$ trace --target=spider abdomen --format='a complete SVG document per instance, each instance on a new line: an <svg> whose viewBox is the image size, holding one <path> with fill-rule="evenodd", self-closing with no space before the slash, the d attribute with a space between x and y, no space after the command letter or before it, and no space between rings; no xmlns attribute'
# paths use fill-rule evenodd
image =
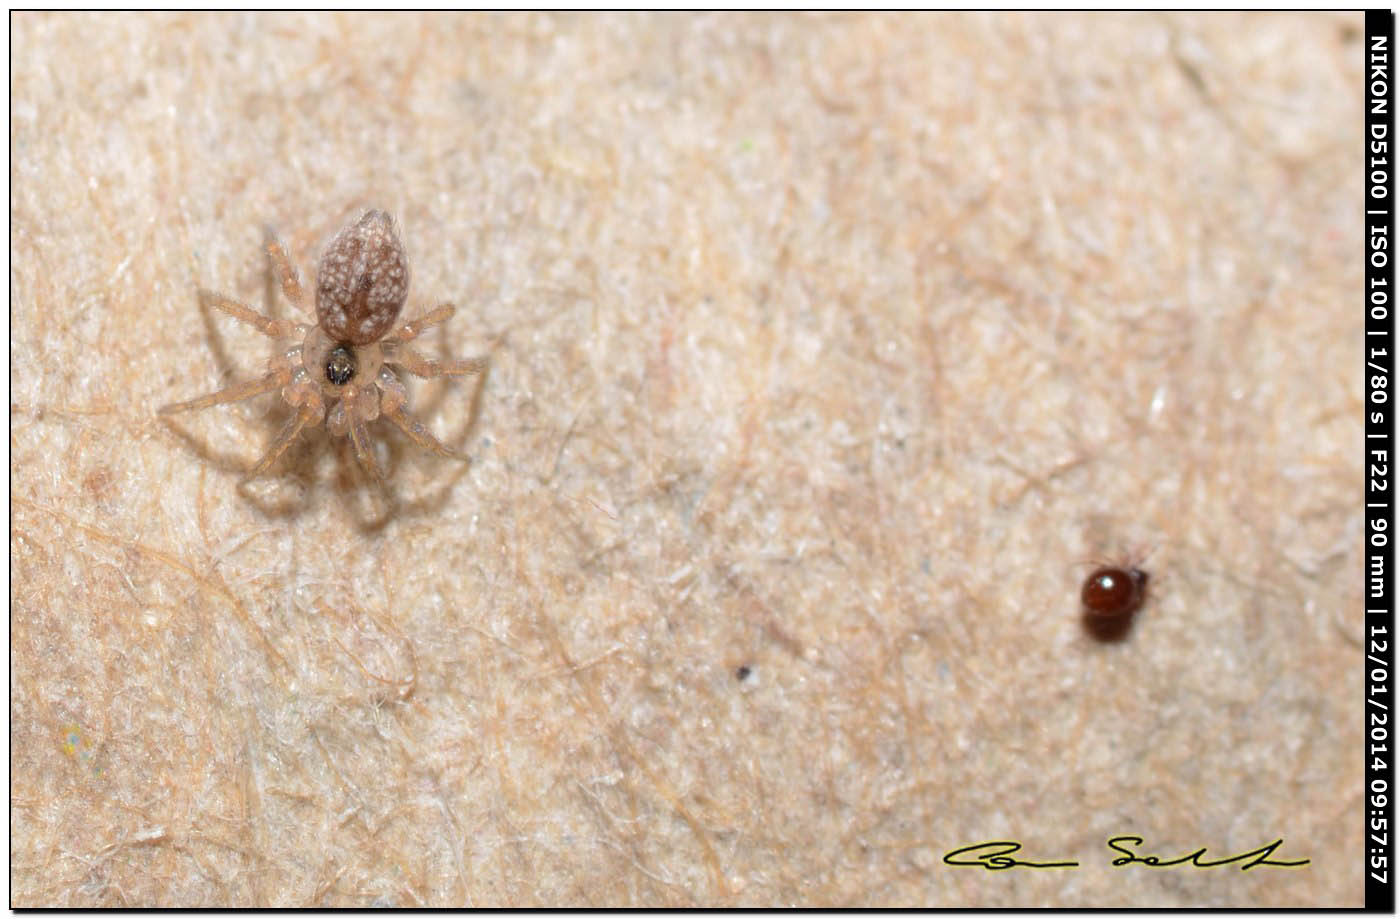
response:
<svg viewBox="0 0 1400 919"><path fill-rule="evenodd" d="M338 233L325 250L318 265L316 293L316 311L319 325L331 339L354 345L365 345L378 340L389 332L403 308L409 288L409 275L406 254L392 219L385 211L372 210Z"/></svg>

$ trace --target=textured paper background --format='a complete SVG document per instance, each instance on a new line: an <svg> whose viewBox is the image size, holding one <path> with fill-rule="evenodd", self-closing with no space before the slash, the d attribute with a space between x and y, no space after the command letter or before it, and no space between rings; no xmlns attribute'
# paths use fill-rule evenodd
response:
<svg viewBox="0 0 1400 919"><path fill-rule="evenodd" d="M12 29L12 875L14 905L1075 905L1354 906L1360 904L1360 16L111 16L17 14ZM198 306L198 285L267 305L264 233L280 233L306 270L325 236L369 204L398 216L413 260L415 307L451 298L462 311L426 345L434 354L492 354L473 424L473 382L416 387L414 402L436 432L473 454L470 466L426 456L381 429L396 475L387 496L366 491L342 444L314 432L264 482L238 487L285 415L272 397L161 422L154 409L261 371L267 342ZM1077 592L1088 559L1145 555L1155 593L1123 642L1096 643L1078 621ZM1148 853L1241 852L1281 838L1303 869L1111 869L1105 839L1143 835ZM1078 859L1079 870L988 872L942 865L945 851L987 839L1020 839L1033 860Z"/></svg>

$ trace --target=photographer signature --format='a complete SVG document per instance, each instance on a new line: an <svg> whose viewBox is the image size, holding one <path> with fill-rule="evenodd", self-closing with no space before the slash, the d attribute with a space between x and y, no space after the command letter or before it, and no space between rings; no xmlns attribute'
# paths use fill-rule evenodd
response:
<svg viewBox="0 0 1400 919"><path fill-rule="evenodd" d="M1175 858L1167 858L1154 854L1139 855L1134 850L1145 843L1141 836L1123 835L1110 838L1106 843L1109 849L1122 854L1111 862L1114 867L1138 864L1154 868L1167 868L1189 865L1199 868L1212 868L1239 862L1241 871L1261 866L1293 868L1309 864L1309 859L1288 861L1269 858L1284 843L1282 838L1253 850L1213 860L1206 857L1207 847L1203 846L1194 851ZM1080 867L1077 861L1039 862L1011 857L1022 849L1021 844L1011 841L998 840L971 845L948 852L943 859L944 863L952 866L979 867L992 872L1014 868L1067 868Z"/></svg>

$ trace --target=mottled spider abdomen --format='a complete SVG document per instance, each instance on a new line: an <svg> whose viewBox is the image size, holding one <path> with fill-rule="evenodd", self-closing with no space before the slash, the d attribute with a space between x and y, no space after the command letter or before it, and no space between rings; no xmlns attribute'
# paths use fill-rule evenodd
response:
<svg viewBox="0 0 1400 919"><path fill-rule="evenodd" d="M405 252L390 215L380 210L370 210L358 221L342 230L328 245L321 258L317 271L316 310L319 326L335 341L357 345L366 345L378 340L388 333L402 310L408 293L409 273Z"/></svg>

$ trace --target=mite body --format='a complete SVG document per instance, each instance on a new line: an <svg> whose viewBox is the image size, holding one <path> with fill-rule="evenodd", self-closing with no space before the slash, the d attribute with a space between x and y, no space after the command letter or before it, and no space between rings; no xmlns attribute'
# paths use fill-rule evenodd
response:
<svg viewBox="0 0 1400 919"><path fill-rule="evenodd" d="M1106 566L1097 568L1085 581L1081 590L1081 601L1088 612L1097 616L1118 618L1130 614L1140 607L1145 596L1149 575L1136 567L1128 568Z"/></svg>

